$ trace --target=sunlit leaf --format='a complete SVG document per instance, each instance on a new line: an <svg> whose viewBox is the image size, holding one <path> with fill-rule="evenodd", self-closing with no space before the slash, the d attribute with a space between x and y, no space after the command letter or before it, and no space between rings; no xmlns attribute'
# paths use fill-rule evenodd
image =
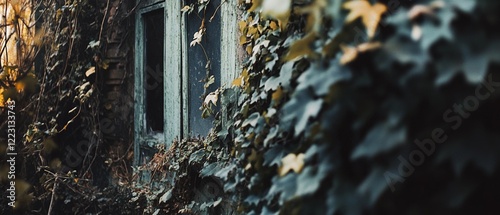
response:
<svg viewBox="0 0 500 215"><path fill-rule="evenodd" d="M298 154L298 155L291 153L281 159L281 165L279 168L278 173L281 177L282 176L286 175L290 170L292 170L296 173L300 173L301 172L304 165L304 154L302 153Z"/></svg>
<svg viewBox="0 0 500 215"><path fill-rule="evenodd" d="M289 50L287 54L284 59L285 61L289 61L299 57L305 56L309 55L313 53L313 51L311 47L312 42L316 39L316 33L312 32L308 34L303 38L297 41L296 41L291 45Z"/></svg>
<svg viewBox="0 0 500 215"><path fill-rule="evenodd" d="M279 20L282 26L286 26L290 15L292 0L263 0L262 6L262 10L261 12L264 17L268 16L275 19Z"/></svg>
<svg viewBox="0 0 500 215"><path fill-rule="evenodd" d="M363 23L367 29L367 33L369 38L374 38L376 30L381 18L381 15L386 12L387 8L384 4L378 3L371 5L369 1L365 0L352 0L343 4L343 8L350 10L350 12L345 20L346 23L350 23L359 18L361 18Z"/></svg>
<svg viewBox="0 0 500 215"><path fill-rule="evenodd" d="M85 72L85 76L88 77L93 74L95 73L95 67L93 67L95 66L91 67Z"/></svg>

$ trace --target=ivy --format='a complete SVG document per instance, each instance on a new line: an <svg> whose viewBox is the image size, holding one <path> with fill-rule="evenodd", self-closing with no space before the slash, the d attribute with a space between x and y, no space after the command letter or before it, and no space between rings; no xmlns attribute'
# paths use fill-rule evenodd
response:
<svg viewBox="0 0 500 215"><path fill-rule="evenodd" d="M467 120L457 133L443 119L443 113L455 103L474 93L474 89L498 66L497 43L498 32L487 26L498 24L497 15L492 15L487 5L498 8L498 4L485 1L469 1L461 3L454 1L372 1L362 0L328 1L323 0L274 2L253 0L239 3L244 12L238 26L241 32L240 43L248 55L239 77L234 81L232 89L224 89L221 99L227 101L228 112L219 114L224 120L216 121L214 128L220 135L212 144L218 145L213 149L231 151L224 159L232 171L222 171L227 192L240 202L237 210L243 214L410 214L414 212L428 213L429 205L444 213L464 213L484 210L466 202L474 203L474 197L484 191L480 184L494 179L498 173L498 161L492 156L499 152L493 144L497 126L479 129L470 129L488 121L486 115L495 113L498 96L489 97L485 103L480 105L481 113L475 112L474 120ZM415 160L415 150L420 150L415 143L426 138L426 134L436 128L443 128L448 138L442 145L435 145L435 154L423 157L422 165ZM466 172L479 171L486 175L467 177L467 184L462 178ZM440 199L443 204L435 205L418 199L432 198ZM401 165L410 165L411 175L401 175ZM463 190L463 194L449 199L443 196L454 196L452 189ZM222 175L214 170L203 175ZM471 149L471 141L482 145ZM216 165L208 162L205 171Z"/></svg>

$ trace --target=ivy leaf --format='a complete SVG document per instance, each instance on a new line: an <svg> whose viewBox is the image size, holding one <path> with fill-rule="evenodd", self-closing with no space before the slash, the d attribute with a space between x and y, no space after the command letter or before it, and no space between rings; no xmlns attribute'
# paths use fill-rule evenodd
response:
<svg viewBox="0 0 500 215"><path fill-rule="evenodd" d="M191 154L189 160L190 165L193 162L199 162L205 153L206 153L204 149L201 149Z"/></svg>
<svg viewBox="0 0 500 215"><path fill-rule="evenodd" d="M292 76L294 63L293 61L289 61L291 62L287 62L282 66L278 77L273 76L268 79L265 83L264 87L265 91L274 90L275 90L280 86L281 86L286 89L289 87Z"/></svg>
<svg viewBox="0 0 500 215"><path fill-rule="evenodd" d="M430 46L440 39L443 38L447 39L451 41L454 39L453 35L451 31L451 23L455 17L455 12L450 8L445 8L438 13L436 17L439 17L440 23L438 24L428 21L423 23L421 27L422 31L421 44L423 50L428 50Z"/></svg>
<svg viewBox="0 0 500 215"><path fill-rule="evenodd" d="M357 58L358 54L358 53L362 53L379 48L380 46L381 48L381 43L379 42L366 42L368 43L363 43L355 47L347 46L343 44L339 44L343 52L343 54L340 59L340 63L341 65L345 65L353 61Z"/></svg>
<svg viewBox="0 0 500 215"><path fill-rule="evenodd" d="M355 187L351 182L344 178L339 176L340 177L334 177L333 181L333 185L328 191L327 199L327 203L328 209L326 214L335 214L339 211L342 211L342 214L350 215L363 214L360 205L364 205L364 203L358 196L357 192L355 192Z"/></svg>
<svg viewBox="0 0 500 215"><path fill-rule="evenodd" d="M278 130L279 126L280 125L275 125L277 126L272 127L266 137L264 141L264 146L268 146L271 140L275 138L277 136L279 129Z"/></svg>
<svg viewBox="0 0 500 215"><path fill-rule="evenodd" d="M169 190L162 195L159 200L159 203L163 203L168 201L172 196L172 194L173 188Z"/></svg>
<svg viewBox="0 0 500 215"><path fill-rule="evenodd" d="M250 195L246 197L244 201L245 202L249 204L250 205L258 205L258 204L262 198L255 195Z"/></svg>
<svg viewBox="0 0 500 215"><path fill-rule="evenodd" d="M283 146L278 145L278 146L273 147L265 152L264 156L264 160L263 165L268 166L278 165L282 159L284 155L285 152Z"/></svg>
<svg viewBox="0 0 500 215"><path fill-rule="evenodd" d="M414 71L423 71L424 67L429 60L428 52L424 51L421 47L419 43L412 40L410 35L406 36L400 35L395 35L385 42L382 49L385 53L380 54L382 55L377 55L375 61L380 62L377 65L378 68L382 70L387 70L394 61L401 64L414 64Z"/></svg>
<svg viewBox="0 0 500 215"><path fill-rule="evenodd" d="M95 73L95 67L93 66L91 67L85 72L85 76L88 77L91 75Z"/></svg>
<svg viewBox="0 0 500 215"><path fill-rule="evenodd" d="M213 175L217 177L218 177L224 180L228 180L227 179L229 172L233 171L236 167L236 165L235 164L231 164L227 166L218 171Z"/></svg>
<svg viewBox="0 0 500 215"><path fill-rule="evenodd" d="M406 139L406 127L398 125L399 116L393 116L388 120L384 121L377 124L370 130L364 139L355 149L352 154L351 158L356 159L362 157L373 157L383 152L389 151L395 147L404 143Z"/></svg>
<svg viewBox="0 0 500 215"><path fill-rule="evenodd" d="M262 209L261 215L278 215L279 213L279 211L275 212L273 212L266 208L268 207L264 206Z"/></svg>
<svg viewBox="0 0 500 215"><path fill-rule="evenodd" d="M460 133L452 136L445 142L448 144L440 145L437 151L436 159L437 163L443 163L450 160L456 175L462 175L463 171L468 164L472 164L486 173L490 175L494 173L499 164L498 154L500 154L500 145L494 142L500 138L498 135L487 132L487 129L482 126L476 126L478 127L471 128L465 133Z"/></svg>
<svg viewBox="0 0 500 215"><path fill-rule="evenodd" d="M205 97L203 105L207 106L211 105L209 104L211 103L216 106L217 105L218 97L218 92L212 92L210 93Z"/></svg>
<svg viewBox="0 0 500 215"><path fill-rule="evenodd" d="M302 153L298 154L298 155L291 153L281 159L282 166L280 167L279 168L278 173L280 176L284 176L286 174L291 170L292 170L296 173L300 173L301 172L304 165L304 154Z"/></svg>
<svg viewBox="0 0 500 215"><path fill-rule="evenodd" d="M287 23L289 18L292 4L292 0L263 0L262 6L262 10L261 12L264 17L268 16L276 19L280 21L281 26L286 26Z"/></svg>
<svg viewBox="0 0 500 215"><path fill-rule="evenodd" d="M247 69L244 69L239 77L234 80L233 80L232 84L233 86L242 87L246 85L247 85L249 77Z"/></svg>
<svg viewBox="0 0 500 215"><path fill-rule="evenodd" d="M273 199L274 197L278 195L280 204L283 204L283 202L288 200L293 197L296 192L297 186L297 175L295 174L288 174L284 177L274 176L272 180L272 185L266 197L269 200Z"/></svg>
<svg viewBox="0 0 500 215"><path fill-rule="evenodd" d="M366 0L353 0L347 2L343 4L343 8L350 10L350 12L344 21L349 24L360 17L367 30L367 34L369 38L374 38L376 30L381 18L381 15L386 12L387 8L385 5L378 3L372 5Z"/></svg>
<svg viewBox="0 0 500 215"><path fill-rule="evenodd" d="M245 126L249 125L253 127L255 127L257 124L260 117L261 117L259 113L257 112L252 113L244 122L243 121L242 127L247 127Z"/></svg>
<svg viewBox="0 0 500 215"><path fill-rule="evenodd" d="M368 197L369 204L373 205L377 201L380 196L387 188L387 182L384 176L384 174L385 170L383 168L379 167L375 167L371 172L365 179L358 188L357 190L359 193Z"/></svg>
<svg viewBox="0 0 500 215"><path fill-rule="evenodd" d="M288 52L284 59L286 61L290 61L299 57L306 56L310 55L314 53L310 46L312 42L316 40L316 33L314 32L310 32L312 33L309 33L303 38L294 42L293 43L290 47Z"/></svg>
<svg viewBox="0 0 500 215"><path fill-rule="evenodd" d="M317 96L322 96L326 95L329 91L331 86L338 82L350 79L352 77L352 73L345 67L340 66L336 61L331 61L331 64L327 67L320 63L315 63L310 66L297 80L299 84L296 89L298 91L304 90L308 88L312 88Z"/></svg>
<svg viewBox="0 0 500 215"><path fill-rule="evenodd" d="M221 164L218 162L214 162L204 167L200 172L200 176L203 177L211 176L215 174L215 173L221 169Z"/></svg>
<svg viewBox="0 0 500 215"><path fill-rule="evenodd" d="M324 162L317 166L309 166L305 168L299 175L297 179L297 189L295 195L298 196L303 196L315 193L318 189L320 187L321 183L326 177L333 167L330 162Z"/></svg>
<svg viewBox="0 0 500 215"><path fill-rule="evenodd" d="M295 124L294 128L295 132L295 136L297 136L304 131L309 119L317 116L317 115L321 109L323 103L323 99L319 99L313 100L313 96L306 90L296 92L291 100L284 105L282 114L283 112L282 122L289 125L293 123Z"/></svg>

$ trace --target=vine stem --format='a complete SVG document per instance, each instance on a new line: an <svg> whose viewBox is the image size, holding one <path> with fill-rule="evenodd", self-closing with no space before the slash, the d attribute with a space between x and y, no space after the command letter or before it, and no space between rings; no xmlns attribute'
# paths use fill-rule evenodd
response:
<svg viewBox="0 0 500 215"><path fill-rule="evenodd" d="M54 184L53 187L51 196L51 200L49 206L47 215L51 215L52 214L52 210L54 202L55 194L55 190L57 189L58 179L58 174L55 174Z"/></svg>
<svg viewBox="0 0 500 215"><path fill-rule="evenodd" d="M99 36L99 40L101 40L103 29L105 20L107 16L108 12L108 11L110 0L108 0L106 6L105 13L102 20L100 28Z"/></svg>

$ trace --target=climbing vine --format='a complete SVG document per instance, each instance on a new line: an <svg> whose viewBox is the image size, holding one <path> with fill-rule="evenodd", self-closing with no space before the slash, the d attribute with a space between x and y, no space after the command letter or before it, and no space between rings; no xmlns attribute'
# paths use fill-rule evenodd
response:
<svg viewBox="0 0 500 215"><path fill-rule="evenodd" d="M491 156L499 152L495 143L497 127L487 115L498 116L498 95L493 95L477 106L482 110L469 121L460 121L460 131L448 124L447 109L460 102L485 80L491 80L500 62L500 58L493 50L498 49L498 30L491 27L500 21L491 8L498 8L500 4L489 1L385 1L351 0L341 1L314 0L310 1L254 1L239 2L244 11L239 26L241 34L239 42L248 54L240 76L233 83L234 87L221 92L221 105L229 107L228 113L220 113L222 120L214 128L219 139L207 144L229 152L215 163L206 163L200 175L218 175L224 182L224 188L239 204L237 211L243 214L345 214L429 213L429 207L434 211L461 213L487 210L475 204L475 196L481 196L488 188L483 183L497 177L499 159L485 159L484 154ZM432 129L447 133L447 142L435 147L435 154L413 160L420 143ZM466 148L479 136L484 137L478 144L484 149L472 155ZM439 197L452 195L451 190L463 190L457 198ZM466 180L462 177L465 172L482 172ZM423 201L431 196L437 199L439 205ZM401 168L416 168L409 177ZM472 127L489 125L487 130L480 132ZM471 155L460 161L458 151Z"/></svg>

